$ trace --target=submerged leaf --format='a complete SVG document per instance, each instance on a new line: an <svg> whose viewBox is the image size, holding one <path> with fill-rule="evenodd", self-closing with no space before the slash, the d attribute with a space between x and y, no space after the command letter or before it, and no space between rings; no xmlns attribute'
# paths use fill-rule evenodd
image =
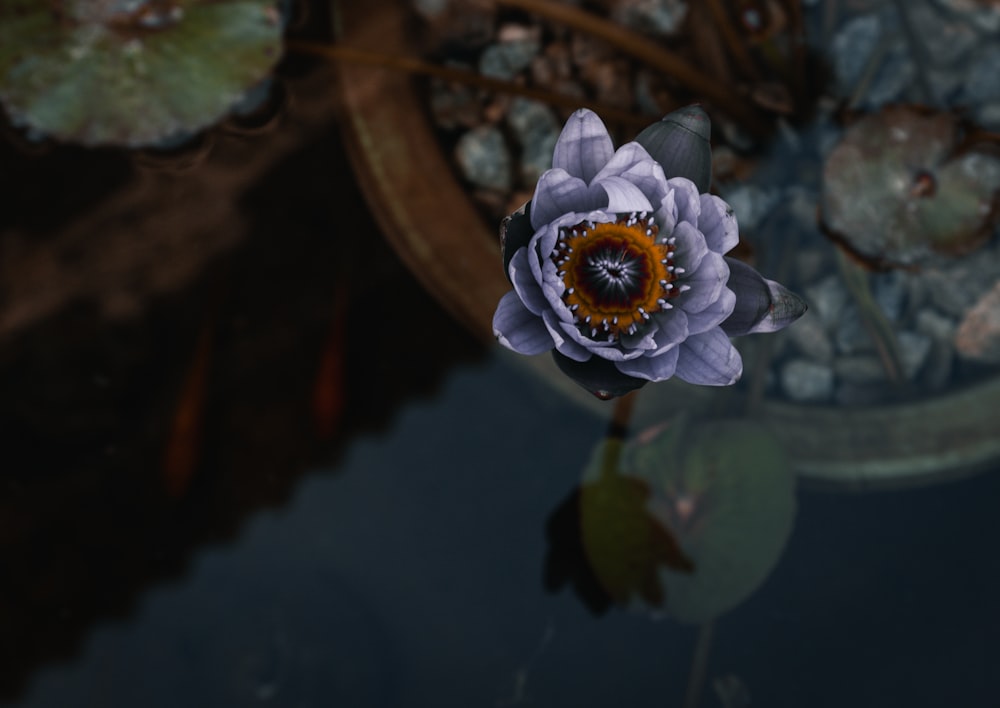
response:
<svg viewBox="0 0 1000 708"><path fill-rule="evenodd" d="M640 599L649 606L661 608L667 598L657 571L662 566L671 567L682 572L691 572L693 566L667 528L646 511L652 492L647 481L621 474L618 469L619 457L623 444L619 438L608 438L599 445L591 461L593 476L581 485L580 496L583 545L594 570L608 594L619 604L628 604L632 599Z"/></svg>
<svg viewBox="0 0 1000 708"><path fill-rule="evenodd" d="M795 508L794 475L783 450L766 428L747 419L658 426L624 444L613 440L602 443L594 453L583 483L581 514L584 545L595 572L611 596L621 603L638 603L657 610L662 609L681 621L704 622L737 605L762 583L776 563L791 531Z"/></svg>
<svg viewBox="0 0 1000 708"><path fill-rule="evenodd" d="M274 0L71 0L55 3L32 0L0 0L0 100L13 122L35 132L88 145L116 144L130 147L154 145L198 131L223 117L256 84L266 78L281 53L280 15Z"/></svg>

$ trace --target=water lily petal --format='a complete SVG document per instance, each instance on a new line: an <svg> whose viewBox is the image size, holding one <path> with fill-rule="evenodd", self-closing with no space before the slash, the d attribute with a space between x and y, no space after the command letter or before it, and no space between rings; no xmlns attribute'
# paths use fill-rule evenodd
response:
<svg viewBox="0 0 1000 708"><path fill-rule="evenodd" d="M689 313L687 317L688 331L689 335L698 334L718 326L730 316L737 302L737 298L734 292L727 286L721 290L719 298L702 310L696 313Z"/></svg>
<svg viewBox="0 0 1000 708"><path fill-rule="evenodd" d="M559 168L589 184L598 173L612 158L615 152L612 141L604 124L595 113L587 109L579 109L572 114L565 125L555 145L552 163L554 168Z"/></svg>
<svg viewBox="0 0 1000 708"><path fill-rule="evenodd" d="M619 339L625 348L649 351L657 349L657 345L655 336L658 332L660 327L657 320L653 318L639 331L632 334L622 334Z"/></svg>
<svg viewBox="0 0 1000 708"><path fill-rule="evenodd" d="M620 213L639 212L643 211L650 212L654 209L649 200L637 186L621 176L614 176L595 181L595 185L599 185L607 194L607 211Z"/></svg>
<svg viewBox="0 0 1000 708"><path fill-rule="evenodd" d="M515 291L525 307L535 315L540 316L548 304L537 279L533 276L528 257L529 248L521 248L515 254L511 261L508 272Z"/></svg>
<svg viewBox="0 0 1000 708"><path fill-rule="evenodd" d="M753 333L775 332L784 328L802 316L808 308L804 301L779 283L764 278L755 269L736 259L726 258L730 273L728 285L736 294L736 305L730 316L721 323L722 329L731 336L736 336Z"/></svg>
<svg viewBox="0 0 1000 708"><path fill-rule="evenodd" d="M581 386L600 398L606 400L617 396L621 396L648 383L648 379L629 376L618 370L615 363L595 357L583 362L574 361L553 350L553 358L561 371Z"/></svg>
<svg viewBox="0 0 1000 708"><path fill-rule="evenodd" d="M615 365L623 374L652 381L662 381L670 378L675 374L680 348L675 346L660 355L654 356L645 356L625 361L616 362Z"/></svg>
<svg viewBox="0 0 1000 708"><path fill-rule="evenodd" d="M683 341L688 335L688 314L678 308L673 309L653 315L659 326L654 338L659 350L664 352Z"/></svg>
<svg viewBox="0 0 1000 708"><path fill-rule="evenodd" d="M606 338L591 339L583 334L575 319L572 316L568 321L564 319L560 322L564 335L577 344L583 347L592 353L596 353L600 350L611 348L617 348L617 343L613 341L609 342Z"/></svg>
<svg viewBox="0 0 1000 708"><path fill-rule="evenodd" d="M593 178L598 181L608 177L621 175L637 165L642 163L657 164L640 144L632 142L621 146L599 172Z"/></svg>
<svg viewBox="0 0 1000 708"><path fill-rule="evenodd" d="M739 238L738 223L734 211L727 203L717 196L708 194L700 195L701 212L697 225L704 235L709 248L717 253L725 254L737 245Z"/></svg>
<svg viewBox="0 0 1000 708"><path fill-rule="evenodd" d="M722 329L714 328L703 333L691 336L680 345L675 375L683 380L693 384L722 386L734 384L742 375L742 358Z"/></svg>
<svg viewBox="0 0 1000 708"><path fill-rule="evenodd" d="M591 353L588 349L567 336L566 323L560 321L553 312L548 310L543 313L543 323L557 351L567 357L576 361L585 361L591 358Z"/></svg>
<svg viewBox="0 0 1000 708"><path fill-rule="evenodd" d="M667 180L668 186L674 188L679 221L687 221L693 224L697 224L701 211L700 195L694 183L684 177L675 177Z"/></svg>
<svg viewBox="0 0 1000 708"><path fill-rule="evenodd" d="M687 221L681 221L672 232L671 236L676 239L676 248L674 259L676 265L684 269L684 272L693 273L699 269L703 259L709 252L704 236L697 228Z"/></svg>
<svg viewBox="0 0 1000 708"><path fill-rule="evenodd" d="M660 207L669 189L661 166L657 163L650 160L637 163L620 175L637 186L649 200L654 210Z"/></svg>
<svg viewBox="0 0 1000 708"><path fill-rule="evenodd" d="M516 292L510 291L501 298L493 319L493 329L494 335L502 345L520 354L532 355L551 350L554 346L553 339L542 320L525 307Z"/></svg>
<svg viewBox="0 0 1000 708"><path fill-rule="evenodd" d="M610 361L619 362L636 358L642 356L644 351L635 349L631 350L613 346L605 346L607 347L594 348L591 350L594 355Z"/></svg>
<svg viewBox="0 0 1000 708"><path fill-rule="evenodd" d="M607 207L607 195L604 190L597 188L592 189L581 179L561 169L550 169L541 176L535 190L530 216L532 226L537 230L566 213L590 211Z"/></svg>
<svg viewBox="0 0 1000 708"><path fill-rule="evenodd" d="M671 234L678 222L678 212L676 201L675 189L668 186L667 190L658 206L655 214L657 223L659 226L661 234L666 235Z"/></svg>
<svg viewBox="0 0 1000 708"><path fill-rule="evenodd" d="M685 286L690 287L671 302L690 314L700 312L717 300L729 277L729 270L724 257L712 251L708 251L704 256L699 267L692 273L685 274L679 281L681 289Z"/></svg>

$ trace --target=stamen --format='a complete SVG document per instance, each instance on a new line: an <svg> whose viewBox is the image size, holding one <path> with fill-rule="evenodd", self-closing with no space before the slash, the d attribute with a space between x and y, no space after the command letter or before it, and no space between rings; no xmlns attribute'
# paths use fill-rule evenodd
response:
<svg viewBox="0 0 1000 708"><path fill-rule="evenodd" d="M655 216L645 211L618 214L617 221L596 223L589 219L570 227L561 228L550 258L555 265L563 286L562 299L571 312L584 337L596 338L599 334L612 342L624 334L635 334L655 313L670 308L666 300L675 277L672 273L674 250L666 240L659 237Z"/></svg>

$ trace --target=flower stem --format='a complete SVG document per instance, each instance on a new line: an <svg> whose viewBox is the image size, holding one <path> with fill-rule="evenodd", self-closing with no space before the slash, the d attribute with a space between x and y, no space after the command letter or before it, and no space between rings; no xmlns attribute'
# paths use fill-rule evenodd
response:
<svg viewBox="0 0 1000 708"><path fill-rule="evenodd" d="M517 8L541 16L554 22L604 40L621 52L637 59L648 66L671 76L693 92L715 103L721 109L742 123L743 127L756 134L765 134L769 129L762 116L747 103L738 99L738 94L714 77L705 74L678 55L665 49L651 39L610 22L594 14L569 5L560 4L551 0L497 0L497 4Z"/></svg>
<svg viewBox="0 0 1000 708"><path fill-rule="evenodd" d="M711 647L714 628L714 620L709 620L700 626L692 661L692 665L687 688L683 703L683 708L697 708L700 704L701 693L706 679L708 659Z"/></svg>
<svg viewBox="0 0 1000 708"><path fill-rule="evenodd" d="M322 57L336 61L381 67L413 74L435 77L444 80L467 85L493 92L520 96L536 100L556 107L574 110L583 106L592 109L608 122L632 129L639 130L646 127L655 116L643 116L631 111L626 111L619 108L585 100L575 96L564 95L507 81L481 75L475 72L431 63L413 57L388 54L345 46L291 39L287 44L288 49L299 53Z"/></svg>

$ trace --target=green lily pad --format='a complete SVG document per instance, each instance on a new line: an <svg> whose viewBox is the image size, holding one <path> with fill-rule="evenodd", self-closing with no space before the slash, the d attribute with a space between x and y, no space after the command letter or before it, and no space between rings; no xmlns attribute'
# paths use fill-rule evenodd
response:
<svg viewBox="0 0 1000 708"><path fill-rule="evenodd" d="M586 471L581 489L581 522L584 546L593 570L610 595L621 604L644 606L686 622L705 622L736 606L760 585L775 566L791 532L796 505L794 493L795 478L782 448L764 426L745 419L684 424L682 420L651 429L625 444L611 439L600 443Z"/></svg>
<svg viewBox="0 0 1000 708"><path fill-rule="evenodd" d="M58 139L92 145L150 146L195 132L219 120L256 84L268 76L281 53L281 18L275 0L0 0L0 100L13 123Z"/></svg>
<svg viewBox="0 0 1000 708"><path fill-rule="evenodd" d="M991 236L1000 185L1000 158L984 150L968 150L955 155L961 136L959 122L949 113L930 113L913 107L892 106L852 124L825 160L821 215L827 228L859 255L885 264L913 265L934 257L936 253L960 254L973 250Z"/></svg>

